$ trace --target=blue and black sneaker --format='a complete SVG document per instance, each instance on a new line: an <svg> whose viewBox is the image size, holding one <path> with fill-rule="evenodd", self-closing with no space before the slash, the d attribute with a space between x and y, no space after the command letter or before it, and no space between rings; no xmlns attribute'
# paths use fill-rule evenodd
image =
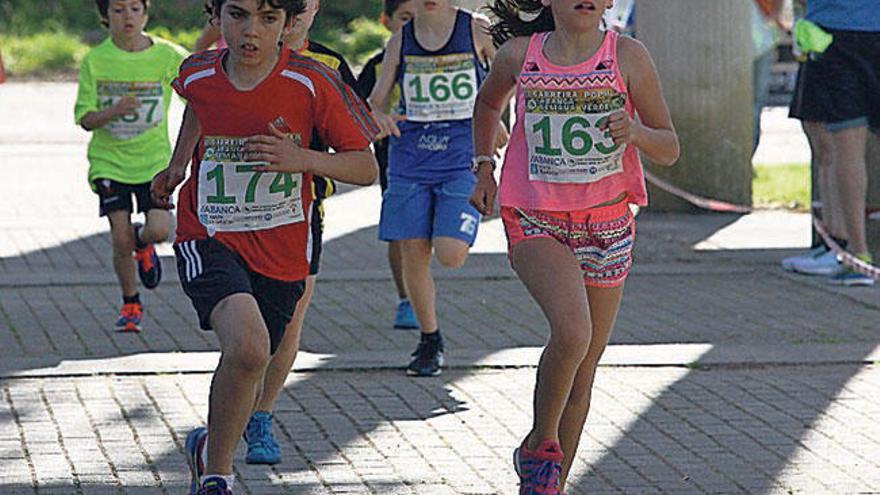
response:
<svg viewBox="0 0 880 495"><path fill-rule="evenodd" d="M246 464L259 464L272 465L277 464L281 461L280 448L273 435L272 430L272 424L273 418L272 414L267 412L257 411L251 417L244 433L244 439L247 444Z"/></svg>
<svg viewBox="0 0 880 495"><path fill-rule="evenodd" d="M442 337L427 339L423 336L416 349L412 354L413 359L409 364L406 371L409 376L425 377L436 376L441 374L444 363L444 346Z"/></svg>

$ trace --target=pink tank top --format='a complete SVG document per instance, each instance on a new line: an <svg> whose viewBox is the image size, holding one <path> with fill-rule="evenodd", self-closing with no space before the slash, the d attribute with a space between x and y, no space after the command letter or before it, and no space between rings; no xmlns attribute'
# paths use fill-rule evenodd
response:
<svg viewBox="0 0 880 495"><path fill-rule="evenodd" d="M618 33L608 30L598 51L588 60L578 65L565 67L553 65L542 53L549 32L532 34L517 86L516 122L504 162L499 189L499 202L503 206L560 211L585 209L614 199L625 193L628 201L642 206L647 203L644 175L637 150L634 146L617 146L601 127L608 115L623 109L634 119L634 108L619 68L617 57Z"/></svg>

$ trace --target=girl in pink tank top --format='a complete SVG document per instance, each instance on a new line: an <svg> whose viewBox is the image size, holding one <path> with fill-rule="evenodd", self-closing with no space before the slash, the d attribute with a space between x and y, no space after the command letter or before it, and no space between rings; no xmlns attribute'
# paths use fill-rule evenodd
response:
<svg viewBox="0 0 880 495"><path fill-rule="evenodd" d="M492 129L515 89L517 118L501 173L500 192L493 173L492 133L473 133L478 181L470 202L485 215L491 214L497 192L508 240L511 265L548 318L551 334L539 364L534 400L533 427L513 454L522 495L563 493L588 410L595 369L610 337L631 263L635 224L629 204L646 205L646 190L639 152L656 164L671 165L678 159L679 145L652 60L642 43L602 28L602 16L613 0L494 0L491 9L498 20L492 27L493 38L500 47L493 66L477 98L473 121L474 129Z"/></svg>

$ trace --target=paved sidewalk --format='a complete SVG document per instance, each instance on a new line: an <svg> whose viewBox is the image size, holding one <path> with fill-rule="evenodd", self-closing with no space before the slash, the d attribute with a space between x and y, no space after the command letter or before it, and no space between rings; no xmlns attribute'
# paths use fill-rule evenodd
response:
<svg viewBox="0 0 880 495"><path fill-rule="evenodd" d="M647 212L640 214L635 268L629 281L615 333L598 374L593 404L569 493L754 493L880 493L880 404L879 289L834 289L822 280L780 273L778 261L809 243L808 217L785 212L762 212L752 215L670 215ZM0 262L0 494L184 494L187 476L181 442L189 429L204 422L210 373L217 360L215 336L197 329L194 312L177 284L171 249L161 248L166 278L157 291L145 293L145 331L137 335L112 332L119 297L111 267L108 232L85 181L85 134L69 125L72 85L3 85L0 90ZM285 454L284 462L272 468L246 466L238 452L239 487L246 494L511 494L517 491L509 454L529 428L535 365L547 333L545 320L507 265L499 220L485 220L473 255L461 271L438 270L438 312L448 343L450 369L438 379L411 380L401 373L418 334L389 328L395 297L382 246L376 239L379 197L376 188L346 189L328 202L328 230L321 276L303 337L304 351L278 405L276 431ZM770 124L778 143L798 142L783 120ZM880 225L871 223L872 237L880 239Z"/></svg>

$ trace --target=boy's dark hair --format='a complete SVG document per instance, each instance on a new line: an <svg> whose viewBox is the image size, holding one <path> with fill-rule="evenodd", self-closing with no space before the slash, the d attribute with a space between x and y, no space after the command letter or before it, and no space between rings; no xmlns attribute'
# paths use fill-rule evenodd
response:
<svg viewBox="0 0 880 495"><path fill-rule="evenodd" d="M487 9L498 19L490 27L490 33L496 46L500 46L509 39L520 36L529 36L535 33L555 30L555 24L551 9L543 6L540 0L495 0Z"/></svg>
<svg viewBox="0 0 880 495"><path fill-rule="evenodd" d="M95 0L100 15L101 23L104 27L109 27L109 20L108 22L109 15L108 13L110 0ZM150 0L140 0L144 7L144 11L148 13L150 6Z"/></svg>
<svg viewBox="0 0 880 495"><path fill-rule="evenodd" d="M305 11L305 0L258 0L258 8L262 8L267 2L272 8L282 9L285 13L288 19L296 16ZM226 0L208 0L205 6L205 9L208 15L213 16L220 13L222 7Z"/></svg>
<svg viewBox="0 0 880 495"><path fill-rule="evenodd" d="M405 3L410 0L384 0L384 13L387 17L391 17L403 3Z"/></svg>

